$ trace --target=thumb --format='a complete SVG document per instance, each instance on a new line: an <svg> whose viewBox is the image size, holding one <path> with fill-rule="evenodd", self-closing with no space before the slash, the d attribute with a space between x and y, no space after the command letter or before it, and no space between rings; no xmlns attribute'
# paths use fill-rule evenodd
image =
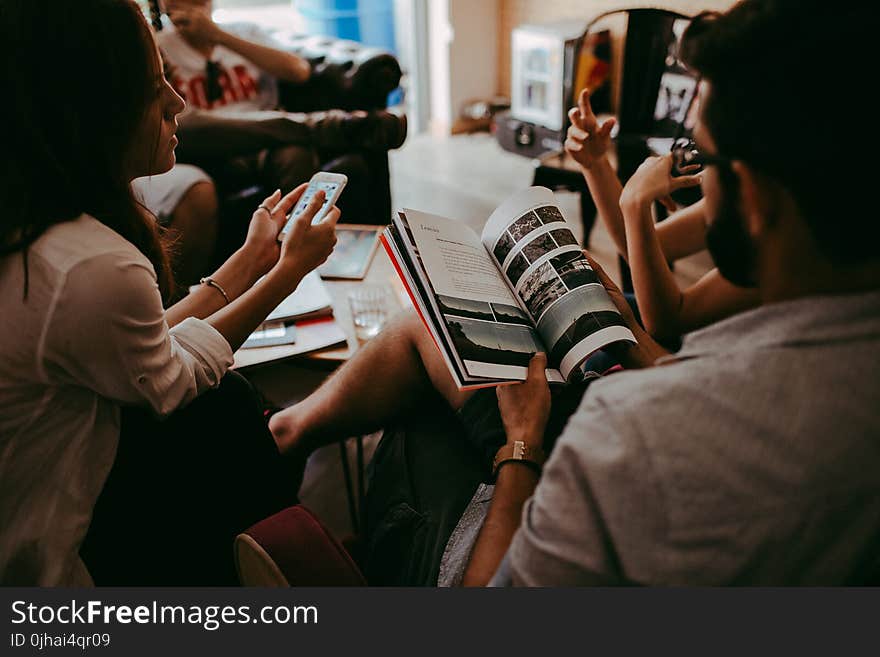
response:
<svg viewBox="0 0 880 657"><path fill-rule="evenodd" d="M547 364L547 358L545 353L541 352L537 352L531 359L529 363L527 380L532 381L546 381L546 376L545 371Z"/></svg>
<svg viewBox="0 0 880 657"><path fill-rule="evenodd" d="M691 175L689 176L681 176L673 178L671 184L672 190L693 187L697 186L701 184L701 175Z"/></svg>

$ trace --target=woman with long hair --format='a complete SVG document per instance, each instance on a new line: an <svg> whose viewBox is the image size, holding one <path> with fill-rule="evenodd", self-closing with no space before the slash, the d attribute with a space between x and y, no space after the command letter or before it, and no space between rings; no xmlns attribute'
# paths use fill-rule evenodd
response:
<svg viewBox="0 0 880 657"><path fill-rule="evenodd" d="M236 531L294 501L292 487L250 387L237 375L227 373L235 350L281 300L332 251L337 210L316 227L310 222L322 199L317 198L280 245L276 236L304 186L283 197L278 190L255 210L244 245L196 291L166 310L162 298L173 288L167 258L154 218L133 199L130 183L135 178L167 171L174 165L176 118L185 105L164 79L159 55L144 16L133 0L83 0L73 3L44 0L5 0L0 6L0 82L6 99L1 110L6 133L0 157L0 567L0 582L48 585L96 583L232 583L231 541Z"/></svg>

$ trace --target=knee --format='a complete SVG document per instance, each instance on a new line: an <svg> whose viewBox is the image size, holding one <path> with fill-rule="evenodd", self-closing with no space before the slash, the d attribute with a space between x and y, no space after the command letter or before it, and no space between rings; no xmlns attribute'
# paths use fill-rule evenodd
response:
<svg viewBox="0 0 880 657"><path fill-rule="evenodd" d="M308 181L318 169L319 164L317 154L313 149L302 146L285 146L272 152L271 157L279 179L288 186L294 186L299 183Z"/></svg>
<svg viewBox="0 0 880 657"><path fill-rule="evenodd" d="M418 315L415 311L406 311L401 313L391 320L388 328L396 334L396 338L400 341L419 351L427 345L433 346L433 339Z"/></svg>
<svg viewBox="0 0 880 657"><path fill-rule="evenodd" d="M184 195L172 214L171 226L175 228L197 228L202 229L211 228L216 224L218 211L218 200L217 193L214 183L208 179L192 185Z"/></svg>
<svg viewBox="0 0 880 657"><path fill-rule="evenodd" d="M328 171L346 174L350 179L357 180L366 179L369 174L369 168L365 159L361 154L353 153L338 158L332 161L326 168Z"/></svg>
<svg viewBox="0 0 880 657"><path fill-rule="evenodd" d="M191 406L207 406L215 412L224 414L227 418L232 414L240 413L246 416L255 414L261 417L262 405L259 395L254 388L246 378L234 370L229 370L224 375L216 388L206 391L195 400ZM221 408L226 410L221 413Z"/></svg>

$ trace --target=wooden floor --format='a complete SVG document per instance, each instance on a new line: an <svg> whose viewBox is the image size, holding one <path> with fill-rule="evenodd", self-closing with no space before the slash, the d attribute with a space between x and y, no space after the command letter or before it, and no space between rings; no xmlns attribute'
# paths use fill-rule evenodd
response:
<svg viewBox="0 0 880 657"><path fill-rule="evenodd" d="M402 148L390 154L392 196L395 208L411 208L462 220L479 231L492 211L511 194L531 184L534 166L533 160L504 152L488 133L444 138L421 135L409 139ZM333 532L342 537L352 533L338 447L334 445L317 451L310 461L300 493L303 502L317 514ZM275 370L267 369L252 376L256 386L283 390L281 397L273 397L283 405L288 405L304 397L325 378L326 373L312 370L297 371L289 365ZM597 224L590 238L590 252L613 277L618 280L616 252L605 228ZM577 194L557 193L559 205L581 243L583 234ZM688 284L706 270L707 260L696 258L678 265L675 272L681 283ZM366 439L367 457L371 454L377 441L377 435ZM350 462L354 465L354 441L347 441Z"/></svg>

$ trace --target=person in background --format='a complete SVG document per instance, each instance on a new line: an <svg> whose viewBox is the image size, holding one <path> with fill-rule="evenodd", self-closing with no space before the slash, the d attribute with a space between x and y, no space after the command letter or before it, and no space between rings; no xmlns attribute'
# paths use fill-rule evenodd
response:
<svg viewBox="0 0 880 657"><path fill-rule="evenodd" d="M175 162L177 119L185 104L165 79L153 35L137 5L132 0L84 0L73 4L41 0L7 0L0 10L0 83L14 101L2 104L2 124L14 126L0 157L0 406L0 583L24 585L149 584L231 584L236 581L230 546L235 535L255 521L294 502L295 495L255 394L243 378L229 372L235 350L305 275L326 260L335 242L336 208L320 226L310 222L323 199L320 193L281 243L276 240L287 214L305 189L305 184L285 196L276 190L255 209L244 244L194 292L165 310L163 305L174 285L155 219L137 202L130 183L137 178L168 172ZM102 76L70 76L67 70L102 71Z"/></svg>
<svg viewBox="0 0 880 657"><path fill-rule="evenodd" d="M158 33L158 43L170 67L170 80L175 89L186 99L192 109L209 110L223 108L233 111L245 111L273 109L278 105L277 81L281 80L297 84L304 84L311 76L311 66L305 59L276 47L269 36L256 25L232 25L221 27L212 20L213 4L211 0L165 0L160 3L172 24Z"/></svg>
<svg viewBox="0 0 880 657"><path fill-rule="evenodd" d="M185 164L175 164L171 171L157 175L143 177L133 180L132 185L136 197L157 219L168 247L172 272L176 287L173 299L185 296L190 285L195 285L208 270L213 262L218 235L218 199L216 186L211 178L200 168Z"/></svg>
<svg viewBox="0 0 880 657"><path fill-rule="evenodd" d="M628 181L629 190L658 186L667 193L657 198L674 213L656 226L650 211L646 214L632 202L632 194L623 195L623 188L607 156L615 119L608 119L600 124L590 105L588 89L580 92L577 106L569 111L570 124L565 145L566 151L580 166L600 216L618 251L630 267L637 305L641 321L648 332L658 339L677 340L684 334L758 305L760 300L757 291L729 282L714 268L685 290L680 289L668 263L706 249L707 221L704 198L685 209L677 209L669 194L679 189L699 184L699 176L691 175L695 169L685 169L682 176L672 176L675 155L647 159Z"/></svg>
<svg viewBox="0 0 880 657"><path fill-rule="evenodd" d="M178 162L170 172L136 181L134 187L174 241L172 264L182 290L206 273L207 267L230 248L226 236L240 232L220 208L218 218L218 198L231 198L252 187L291 189L308 180L320 168L348 175L350 181L337 205L356 217L367 204L369 174L364 156L354 150L397 148L406 135L405 118L386 112L365 113L336 111L278 116L259 113L278 109L279 81L302 86L312 75L309 61L281 49L268 33L252 23L219 25L212 20L213 4L208 0L151 0L149 12L164 61L167 79L188 104L180 119ZM333 153L322 163L323 152Z"/></svg>

